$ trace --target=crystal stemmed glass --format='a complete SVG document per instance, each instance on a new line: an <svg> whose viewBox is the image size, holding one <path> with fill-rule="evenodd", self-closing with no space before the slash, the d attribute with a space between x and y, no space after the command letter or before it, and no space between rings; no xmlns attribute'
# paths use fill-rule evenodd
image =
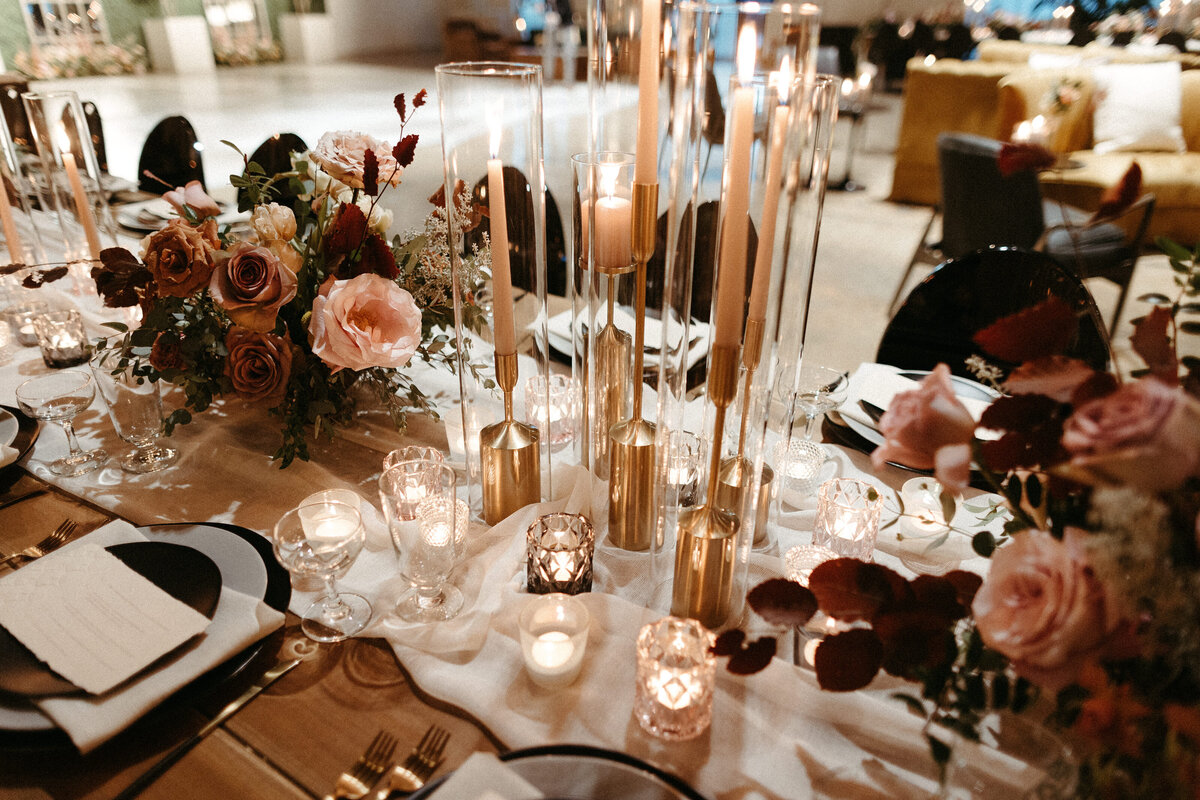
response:
<svg viewBox="0 0 1200 800"><path fill-rule="evenodd" d="M361 551L365 540L365 532L358 509L346 503L333 500L307 501L283 515L273 528L272 543L277 558L290 573L299 577L316 577L324 582L324 592L302 615L301 630L311 639L321 642L336 642L349 638L366 626L372 615L370 603L360 595L338 591L335 584L337 575L345 572Z"/></svg>
<svg viewBox="0 0 1200 800"><path fill-rule="evenodd" d="M95 470L105 462L108 456L102 448L84 451L80 448L72 424L73 418L91 404L95 394L95 385L91 376L85 371L65 370L29 379L16 388L16 398L22 411L39 419L58 423L65 431L69 446L69 455L48 464L52 473L62 476L78 476Z"/></svg>
<svg viewBox="0 0 1200 800"><path fill-rule="evenodd" d="M402 463L386 471L380 480L380 494L391 535L400 559L401 570L413 587L402 597L394 612L402 619L411 622L430 622L452 619L464 606L461 590L448 583L465 530L470 508L455 495L456 475L451 467L424 461Z"/></svg>
<svg viewBox="0 0 1200 800"><path fill-rule="evenodd" d="M817 420L821 419L827 412L840 406L845 400L848 388L848 375L844 372L814 364L802 364L796 385L797 389L795 408L805 415L805 440L812 440Z"/></svg>
<svg viewBox="0 0 1200 800"><path fill-rule="evenodd" d="M99 393L106 406L115 430L123 440L133 445L134 449L120 458L121 467L126 471L137 474L153 472L173 465L179 456L177 449L158 443L162 429L162 402L158 383L134 374L132 366L122 363L120 350L108 350L99 352L91 361L90 366Z"/></svg>

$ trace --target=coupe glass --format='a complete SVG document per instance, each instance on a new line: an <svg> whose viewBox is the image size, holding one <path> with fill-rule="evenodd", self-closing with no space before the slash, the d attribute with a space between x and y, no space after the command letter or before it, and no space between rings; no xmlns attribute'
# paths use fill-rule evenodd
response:
<svg viewBox="0 0 1200 800"><path fill-rule="evenodd" d="M805 440L812 440L817 421L823 417L825 413L840 406L845 400L848 388L848 375L844 372L814 364L802 364L797 382L797 390L795 408L805 415Z"/></svg>
<svg viewBox="0 0 1200 800"><path fill-rule="evenodd" d="M306 501L298 507L288 512L277 522L272 532L272 543L277 559L294 576L305 578L316 577L324 582L324 594L302 614L301 630L311 639L321 642L335 642L345 640L363 629L371 619L372 610L369 602L360 595L336 591L336 576L345 572L361 551L365 540L365 532L358 509L349 504L333 500Z"/></svg>
<svg viewBox="0 0 1200 800"><path fill-rule="evenodd" d="M15 394L20 408L25 413L36 418L60 424L66 434L70 450L68 455L48 464L52 473L62 476L72 476L83 475L96 469L107 460L108 454L102 449L81 451L71 422L75 416L90 405L95 396L95 385L90 374L81 371L67 370L29 379L17 387Z"/></svg>
<svg viewBox="0 0 1200 800"><path fill-rule="evenodd" d="M137 474L153 472L173 465L178 458L178 450L158 443L162 429L162 406L159 385L142 376L135 375L131 365L122 365L120 350L101 351L91 360L90 365L99 393L106 406L115 430L123 440L133 445L134 449L120 458L121 467L126 471Z"/></svg>

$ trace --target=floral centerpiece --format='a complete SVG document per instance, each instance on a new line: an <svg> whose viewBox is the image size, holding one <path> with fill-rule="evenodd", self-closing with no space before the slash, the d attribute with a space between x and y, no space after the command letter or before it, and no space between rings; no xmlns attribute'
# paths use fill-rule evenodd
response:
<svg viewBox="0 0 1200 800"><path fill-rule="evenodd" d="M1053 298L978 332L975 342L994 359L1018 366L1000 380L1005 393L986 409L977 426L1001 434L998 438L979 439L975 422L955 396L946 365L939 366L914 390L897 396L879 422L885 441L871 456L878 467L891 460L934 471L948 495L966 486L972 469L1005 500L1010 518L1001 534L975 533L974 550L992 561L986 577L960 571L908 580L884 566L847 559L831 560L813 570L807 587L777 578L753 589L748 600L768 621L787 626L805 624L819 610L843 624L815 650L815 671L822 688L847 692L868 685L880 671L918 683L921 691L896 695L927 719L927 735L935 759L945 765L951 751L935 731L939 725L974 740L991 710L1030 710L1040 693L1054 697L1047 721L1064 729L1083 749L1078 794L1098 797L1195 798L1200 781L1200 358L1178 354L1179 332L1200 332L1192 316L1200 312L1200 253L1160 239L1175 274L1178 296L1150 295L1155 308L1135 323L1131 346L1146 365L1128 380L1062 355L1079 322L1067 304ZM744 631L732 630L718 638L715 652L730 656L730 671L750 674L766 665L775 649L773 639L747 642Z"/></svg>
<svg viewBox="0 0 1200 800"><path fill-rule="evenodd" d="M273 456L284 468L296 458L308 458L307 431L318 434L351 422L363 387L389 411L398 430L404 428L406 410L433 411L432 405L404 368L415 358L453 371L456 362L450 340L454 314L447 213L471 217L474 210L465 189L448 204L439 192L423 229L386 240L391 214L378 204L382 193L401 184L402 172L413 160L418 136L403 132L414 111L425 104L424 90L408 105L403 94L395 98L401 137L394 146L357 132L327 132L309 154L293 154L293 171L269 176L253 161L232 182L241 191L240 210L250 212L249 228L220 230L214 218L219 209L197 182L164 195L182 215L143 241L140 258L121 248L105 249L92 275L107 307L141 306L143 321L135 330L111 323L122 335L109 342L138 375L175 384L184 391L185 404L166 418L168 430L209 407L216 397L231 395L269 410L281 419L283 442ZM468 281L489 263L487 247L474 249L464 260ZM272 201L285 190L298 198L291 207ZM472 309L464 310L467 324L475 319Z"/></svg>

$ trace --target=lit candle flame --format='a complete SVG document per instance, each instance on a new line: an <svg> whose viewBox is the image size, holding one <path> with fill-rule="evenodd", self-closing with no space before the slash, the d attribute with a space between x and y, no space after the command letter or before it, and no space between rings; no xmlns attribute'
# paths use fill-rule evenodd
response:
<svg viewBox="0 0 1200 800"><path fill-rule="evenodd" d="M747 24L742 27L739 35L737 53L738 79L743 82L749 81L753 76L757 40L754 26Z"/></svg>
<svg viewBox="0 0 1200 800"><path fill-rule="evenodd" d="M616 187L619 173L620 165L616 164L601 164L599 170L600 174L599 179L600 188L605 197L612 198L616 192Z"/></svg>
<svg viewBox="0 0 1200 800"><path fill-rule="evenodd" d="M488 104L488 111L487 116L490 122L489 152L492 159L497 158L499 155L503 129L503 103L498 100Z"/></svg>
<svg viewBox="0 0 1200 800"><path fill-rule="evenodd" d="M72 152L72 146L71 141L64 124L60 123L55 127L57 144L61 152L66 153Z"/></svg>

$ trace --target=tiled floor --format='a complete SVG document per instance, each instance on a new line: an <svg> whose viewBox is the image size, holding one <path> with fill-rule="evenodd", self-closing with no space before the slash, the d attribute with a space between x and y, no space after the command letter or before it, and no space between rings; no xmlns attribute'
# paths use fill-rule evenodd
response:
<svg viewBox="0 0 1200 800"><path fill-rule="evenodd" d="M104 121L111 172L134 178L142 142L153 125L164 116L182 114L190 119L204 145L205 171L211 189L228 183L226 176L242 167L239 156L220 141L231 140L247 153L273 133L292 130L313 145L325 130L354 129L394 142L399 126L391 101L394 93L436 89L432 64L396 62L344 63L315 66L285 64L221 69L213 76L152 75L56 81L55 88L71 88L97 103ZM887 304L929 217L928 208L888 203L893 151L902 103L900 95L882 95L866 121L864 143L854 162L854 175L868 190L854 193L830 192L826 200L806 348L810 357L832 366L848 368L871 358L887 319ZM547 86L545 90L545 158L548 183L567 220L570 210L560 205L570 192L569 156L586 148L585 127L578 122L586 107L586 87ZM406 132L421 136L416 159L392 200L398 227L415 226L425 214L425 200L441 183L440 125L435 97L416 115ZM1142 258L1131 295L1170 289L1170 273L1163 256ZM1092 287L1102 312L1108 314L1116 295L1112 286L1101 282ZM841 177L847 122L840 123L831 180ZM1136 316L1139 304L1131 299L1125 316ZM1118 329L1118 341L1127 338L1128 324Z"/></svg>

